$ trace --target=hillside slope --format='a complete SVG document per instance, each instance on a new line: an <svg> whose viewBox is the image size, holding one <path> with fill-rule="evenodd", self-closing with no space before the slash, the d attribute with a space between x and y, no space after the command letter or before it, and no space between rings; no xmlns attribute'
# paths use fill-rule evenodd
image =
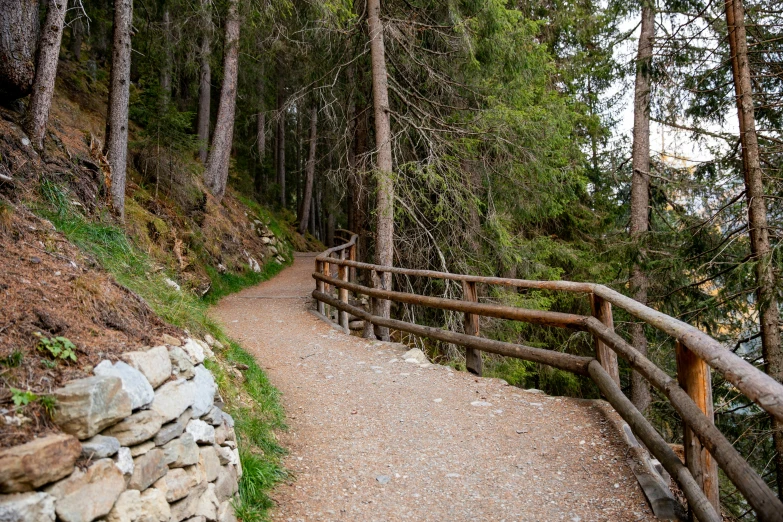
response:
<svg viewBox="0 0 783 522"><path fill-rule="evenodd" d="M263 492L284 475L276 461L281 452L272 430L283 427L283 414L276 400L276 393L251 357L228 339L206 315L207 306L224 295L272 276L292 261L293 250L321 249L321 245L296 234L286 219L231 191L218 205L201 184L201 168L188 150L162 149L153 156L142 138L145 129L132 126L132 156L124 225L116 222L107 203L107 163L101 151L105 85L85 77L69 63L63 61L44 152L36 153L22 129L23 106L0 107L0 267L0 449L22 444L42 435L59 431L49 417L56 406L49 393L69 380L88 376L101 360L117 361L122 353L166 343L166 336L212 335L225 346L211 367L230 412L235 416L244 466L266 470L261 474L248 473L241 490L243 501L238 513L251 521L269 505Z"/></svg>

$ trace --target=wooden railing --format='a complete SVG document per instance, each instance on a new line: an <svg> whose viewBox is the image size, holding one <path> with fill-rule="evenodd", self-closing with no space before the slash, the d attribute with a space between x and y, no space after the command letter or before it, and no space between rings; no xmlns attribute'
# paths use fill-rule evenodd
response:
<svg viewBox="0 0 783 522"><path fill-rule="evenodd" d="M591 378L607 400L680 486L694 515L702 522L721 521L718 493L718 467L724 471L762 521L783 520L783 504L714 424L710 368L720 372L739 391L776 418L783 421L783 386L724 347L717 341L695 327L659 312L602 285L562 281L538 281L466 275L374 265L355 261L357 235L353 235L347 243L329 249L316 257L314 277L317 286L312 295L317 301L318 313L330 317L326 307L334 307L338 312L338 324L348 333L349 314L368 323L466 347L468 370L481 374L480 350L543 364ZM595 359L478 337L481 316L590 332L595 342ZM618 355L665 396L684 420L685 466L663 438L621 391L617 359ZM586 316L481 303L477 301L476 284L582 293L590 297L592 316ZM676 339L677 379L671 377L613 331L613 305ZM465 334L377 316L349 303L350 292L367 297L465 313ZM356 270L368 270L373 281L383 273L456 281L463 285L463 301L367 287L356 283ZM332 296L332 288L337 289L337 296Z"/></svg>

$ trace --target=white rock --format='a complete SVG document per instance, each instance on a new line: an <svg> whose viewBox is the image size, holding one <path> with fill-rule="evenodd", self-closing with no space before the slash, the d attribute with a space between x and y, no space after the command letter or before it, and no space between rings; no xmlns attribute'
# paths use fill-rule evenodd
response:
<svg viewBox="0 0 783 522"><path fill-rule="evenodd" d="M259 264L253 257L249 257L248 259L248 263L250 267L254 272L259 273L261 272L261 268Z"/></svg>
<svg viewBox="0 0 783 522"><path fill-rule="evenodd" d="M191 434L197 443L206 444L213 444L215 441L215 431L214 427L198 419L192 419L188 424L186 428L186 432Z"/></svg>
<svg viewBox="0 0 783 522"><path fill-rule="evenodd" d="M201 345L193 339L188 338L182 348L187 354L194 365L202 363L204 361L205 357L204 351Z"/></svg>
<svg viewBox="0 0 783 522"><path fill-rule="evenodd" d="M236 457L231 449L223 446L218 446L214 446L217 453L219 460L220 465L234 464Z"/></svg>
<svg viewBox="0 0 783 522"><path fill-rule="evenodd" d="M120 357L132 367L140 371L146 378L154 389L162 384L170 378L172 371L171 363L167 347L162 345L145 351L141 351L127 352Z"/></svg>
<svg viewBox="0 0 783 522"><path fill-rule="evenodd" d="M180 285L171 279L165 276L164 280L165 284L169 286L177 291L181 291L181 289Z"/></svg>
<svg viewBox="0 0 783 522"><path fill-rule="evenodd" d="M261 240L262 244L270 244L271 240L269 237L262 237Z"/></svg>
<svg viewBox="0 0 783 522"><path fill-rule="evenodd" d="M177 378L189 379L193 377L193 368L194 366L186 352L181 347L171 347L169 350L169 356L172 372Z"/></svg>
<svg viewBox="0 0 783 522"><path fill-rule="evenodd" d="M101 459L88 468L85 473L78 469L67 478L47 488L47 492L55 497L55 509L58 519L64 522L74 522L91 521L104 516L110 512L115 502L126 487L124 476L111 459Z"/></svg>
<svg viewBox="0 0 783 522"><path fill-rule="evenodd" d="M202 365L194 367L193 389L194 393L192 407L193 417L200 417L209 412L213 405L214 397L217 387L211 372Z"/></svg>
<svg viewBox="0 0 783 522"><path fill-rule="evenodd" d="M55 522L55 498L51 495L41 492L31 492L4 496L0 497L0 521L5 522Z"/></svg>
<svg viewBox="0 0 783 522"><path fill-rule="evenodd" d="M207 482L212 482L217 479L221 470L221 466L217 451L214 446L202 446L199 448L200 456L200 464L203 465Z"/></svg>
<svg viewBox="0 0 783 522"><path fill-rule="evenodd" d="M150 383L147 379L140 371L121 361L116 362L113 366L109 361L105 360L95 367L94 371L95 375L102 376L114 376L120 378L123 390L127 393L131 400L131 406L134 410L147 405L153 400L154 395L154 391Z"/></svg>
<svg viewBox="0 0 783 522"><path fill-rule="evenodd" d="M123 475L128 477L132 475L134 470L134 464L132 455L130 449L126 447L121 447L115 456L114 459L116 466L119 468Z"/></svg>
<svg viewBox="0 0 783 522"><path fill-rule="evenodd" d="M230 501L225 501L221 503L218 509L218 515L217 522L237 522L237 519L234 510L233 506Z"/></svg>
<svg viewBox="0 0 783 522"><path fill-rule="evenodd" d="M94 435L96 436L82 442L82 457L91 460L96 460L112 456L118 452L120 448L120 442L114 437L99 435Z"/></svg>
<svg viewBox="0 0 783 522"><path fill-rule="evenodd" d="M209 334L206 334L204 338L205 342L211 347L217 347L217 341L214 337Z"/></svg>
<svg viewBox="0 0 783 522"><path fill-rule="evenodd" d="M212 521L217 519L218 508L220 504L215 492L215 484L209 483L203 495L200 496L194 515L197 516L203 516L208 520Z"/></svg>
<svg viewBox="0 0 783 522"><path fill-rule="evenodd" d="M154 411L160 414L164 423L173 420L180 416L186 409L192 405L195 391L192 382L184 379L169 382L158 388L154 393L154 398L150 407Z"/></svg>
<svg viewBox="0 0 783 522"><path fill-rule="evenodd" d="M149 488L141 493L136 490L128 490L122 493L111 511L106 518L106 522L168 522L171 518L171 511L169 505L166 501L164 493L156 488Z"/></svg>
<svg viewBox="0 0 783 522"><path fill-rule="evenodd" d="M238 477L241 478L243 474L243 470L242 468L240 456L238 448L234 448L233 450L234 456L234 464L236 468Z"/></svg>
<svg viewBox="0 0 783 522"><path fill-rule="evenodd" d="M417 348L413 348L405 353L402 357L403 360L408 363L420 364L424 364L429 363L425 354L421 350Z"/></svg>

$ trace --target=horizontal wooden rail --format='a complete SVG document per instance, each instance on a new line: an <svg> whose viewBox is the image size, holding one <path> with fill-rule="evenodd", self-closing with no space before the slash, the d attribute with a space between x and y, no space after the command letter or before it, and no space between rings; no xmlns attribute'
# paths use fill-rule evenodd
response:
<svg viewBox="0 0 783 522"><path fill-rule="evenodd" d="M750 465L737 451L677 382L614 332L594 318L588 318L586 323L590 332L599 338L624 359L641 375L668 398L672 405L715 459L721 468L754 508L761 520L774 520L783 516L783 504Z"/></svg>
<svg viewBox="0 0 783 522"><path fill-rule="evenodd" d="M700 522L706 522L710 521L721 522L722 518L716 511L690 473L688 469L680 460L671 448L655 429L622 392L613 379L601 366L598 361L590 362L588 369L591 377L611 405L629 425L634 433L640 438L647 448L661 463L664 468L679 484L688 501L689 506Z"/></svg>
<svg viewBox="0 0 783 522"><path fill-rule="evenodd" d="M598 284L561 281L537 281L453 274L427 270L418 270L383 266L353 261L328 258L327 254L340 247L336 247L326 251L316 258L336 264L362 269L421 277L480 283L521 288L595 294L615 306L671 336L693 351L711 367L718 371L742 393L780 421L783 421L783 385L724 347L717 341L695 327L646 306L605 286Z"/></svg>
<svg viewBox="0 0 783 522"><path fill-rule="evenodd" d="M376 289L353 283L346 282L315 272L312 278L333 286L377 298L381 298L403 303L418 305L459 312L464 312L490 317L521 321L533 324L551 326L581 330L586 330L585 322L587 317L578 315L536 310L531 310L499 305L468 302L401 292Z"/></svg>
<svg viewBox="0 0 783 522"><path fill-rule="evenodd" d="M496 354L523 359L543 364L584 376L588 375L587 365L594 359L584 357L483 338L415 324L392 319L387 319L374 315L359 308L346 303L320 291L314 290L312 294L314 298L361 319L382 326L450 343L457 344Z"/></svg>
<svg viewBox="0 0 783 522"><path fill-rule="evenodd" d="M535 281L466 275L374 265L355 261L356 235L348 243L330 249L316 257L316 290L312 293L322 314L326 305L336 308L341 323L345 326L348 313L368 323L467 347L469 355L474 350L490 352L547 365L591 378L611 404L680 486L694 515L702 522L720 520L716 507L717 497L714 487L718 475L713 466L710 477L702 475L693 455L684 466L662 437L624 395L619 386L615 354L626 360L631 367L665 395L682 418L687 432L695 437L739 490L762 521L779 521L783 512L783 504L714 424L710 407L698 405L680 384L639 352L614 331L611 306L616 306L676 339L680 348L688 348L695 362L702 360L718 371L741 392L777 418L783 420L783 386L724 347L717 341L694 327L641 304L603 285L562 281ZM478 335L478 316L520 321L532 324L587 331L595 338L596 353L600 360L483 338ZM593 317L528 309L476 302L475 283L533 289L583 293L590 294ZM377 316L348 303L348 292L396 302L464 313L466 322L464 334ZM353 273L358 269L411 276L461 281L467 292L463 301L367 287L346 280L347 268ZM678 373L680 378L690 377L708 383L702 370L701 376ZM340 268L339 278L331 277L329 267L332 263ZM329 294L331 287L338 289L339 299ZM684 367L679 372L693 371ZM688 467L693 467L696 479Z"/></svg>

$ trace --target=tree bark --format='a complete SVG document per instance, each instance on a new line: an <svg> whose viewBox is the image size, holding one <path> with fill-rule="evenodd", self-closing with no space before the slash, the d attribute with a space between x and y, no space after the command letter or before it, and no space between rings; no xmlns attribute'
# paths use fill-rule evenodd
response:
<svg viewBox="0 0 783 522"><path fill-rule="evenodd" d="M131 60L131 34L133 14L133 0L115 0L114 7L113 38L112 60L110 77L106 132L105 153L111 169L111 193L113 209L123 223L125 212L124 206L127 162L128 138L128 115Z"/></svg>
<svg viewBox="0 0 783 522"><path fill-rule="evenodd" d="M211 11L211 0L201 0L202 16L202 34L201 45L199 53L200 67L199 92L197 123L197 129L199 144L199 158L202 164L206 164L208 153L211 101L211 67L210 63L212 30Z"/></svg>
<svg viewBox="0 0 783 522"><path fill-rule="evenodd" d="M256 171L255 182L255 191L257 196L261 195L264 183L263 174L263 165L266 153L266 129L264 99L264 91L265 81L264 68L262 64L257 83L258 108L257 121L257 130L256 128L257 137L258 167Z"/></svg>
<svg viewBox="0 0 783 522"><path fill-rule="evenodd" d="M79 12L71 24L71 51L73 58L77 63L81 61L81 50L83 42L84 32L84 26L81 17L83 13ZM79 6L78 0L71 0L73 8Z"/></svg>
<svg viewBox="0 0 783 522"><path fill-rule="evenodd" d="M38 38L39 22L38 14L39 6L39 0L0 0L0 98L8 101L26 96L31 92L35 76L35 57Z"/></svg>
<svg viewBox="0 0 783 522"><path fill-rule="evenodd" d="M162 17L162 21L164 41L164 64L160 71L161 101L163 107L166 108L171 97L171 72L173 59L171 51L171 28L170 11L167 2Z"/></svg>
<svg viewBox="0 0 783 522"><path fill-rule="evenodd" d="M284 88L282 71L283 67L282 60L278 59L278 75L277 90L277 108L278 112L277 129L277 179L279 187L279 202L281 207L285 209L286 203L286 181L285 158L285 120L286 116L284 108L285 107Z"/></svg>
<svg viewBox="0 0 783 522"><path fill-rule="evenodd" d="M778 382L783 382L783 352L781 348L779 308L775 289L776 285L772 251L769 235L767 210L764 197L763 173L760 162L760 154L755 119L751 73L748 57L748 48L744 17L744 6L742 0L726 0L725 7L740 134L746 199L748 208L748 218L751 253L755 263L756 299L758 307L763 358L766 372ZM772 417L778 496L783 500L783 422Z"/></svg>
<svg viewBox="0 0 783 522"><path fill-rule="evenodd" d="M205 182L216 199L220 201L225 193L228 176L229 163L232 146L237 87L238 59L240 24L238 12L238 0L229 0L225 31L224 76L216 123L206 167L205 176Z"/></svg>
<svg viewBox="0 0 783 522"><path fill-rule="evenodd" d="M377 187L376 211L377 217L376 227L375 258L376 265L393 266L394 202L393 163L392 153L388 93L388 84L383 33L383 26L380 19L380 0L367 0L367 6L371 56L377 161L375 175ZM379 299L376 303L374 314L384 318L389 318L391 301ZM376 278L375 287L387 290L392 288L392 273L384 272ZM377 326L376 335L382 340L389 340L389 328Z"/></svg>
<svg viewBox="0 0 783 522"><path fill-rule="evenodd" d="M317 139L317 121L318 109L316 104L314 103L311 109L311 115L309 145L309 150L306 168L306 177L302 202L302 212L299 221L298 230L300 234L304 234L307 228L310 210L310 202L312 198L313 184L315 172L316 151Z"/></svg>
<svg viewBox="0 0 783 522"><path fill-rule="evenodd" d="M641 29L637 54L635 88L632 164L630 235L632 241L639 243L645 236L649 228L649 194L650 146L650 102L652 57L655 26L653 5L644 0L641 16ZM632 298L643 304L647 305L648 278L639 261L644 257L644 250L641 246L637 256L632 263L630 283ZM636 372L632 372L631 381L631 396L633 404L644 414L650 403L650 391L648 382ZM647 341L644 331L643 323L635 322L630 326L633 346L643 354L647 354Z"/></svg>
<svg viewBox="0 0 783 522"><path fill-rule="evenodd" d="M27 130L32 143L37 149L42 149L54 90L65 16L67 9L66 0L49 0L46 17L39 44L39 51L36 75L29 111Z"/></svg>

